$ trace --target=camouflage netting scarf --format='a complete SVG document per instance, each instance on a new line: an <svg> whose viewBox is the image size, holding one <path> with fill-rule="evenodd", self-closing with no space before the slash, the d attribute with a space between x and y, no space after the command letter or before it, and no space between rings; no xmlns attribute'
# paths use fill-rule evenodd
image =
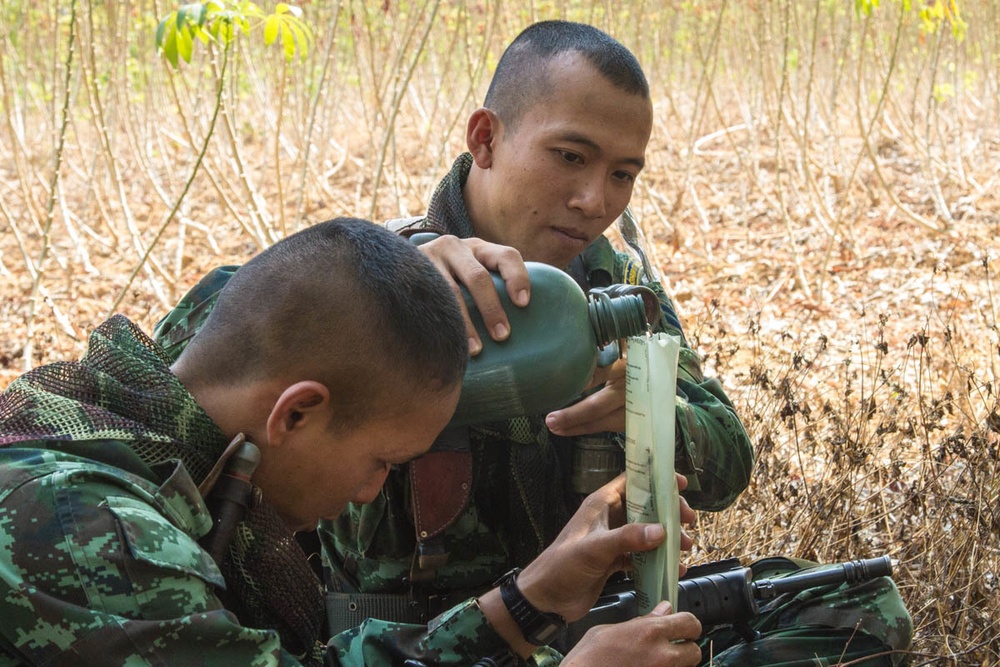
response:
<svg viewBox="0 0 1000 667"><path fill-rule="evenodd" d="M60 362L34 369L14 381L0 397L0 446L29 441L93 442L95 460L100 460L101 441L123 441L148 466L171 460L180 460L196 483L203 480L229 441L169 370L169 361L160 348L127 319L118 314L97 328L91 337L88 351L80 362ZM241 523L221 569L227 583L226 604L247 627L277 629L283 647L309 664L322 662L321 632L324 624L321 588L297 542L267 503L258 503Z"/></svg>

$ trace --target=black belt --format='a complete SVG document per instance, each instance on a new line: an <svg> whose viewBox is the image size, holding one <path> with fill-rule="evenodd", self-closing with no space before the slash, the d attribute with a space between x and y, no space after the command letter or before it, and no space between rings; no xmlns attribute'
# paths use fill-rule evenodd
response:
<svg viewBox="0 0 1000 667"><path fill-rule="evenodd" d="M439 595L417 596L409 594L381 594L345 593L328 591L325 597L330 637L355 627L370 618L393 622L426 625L429 620L474 595L470 593L452 593Z"/></svg>

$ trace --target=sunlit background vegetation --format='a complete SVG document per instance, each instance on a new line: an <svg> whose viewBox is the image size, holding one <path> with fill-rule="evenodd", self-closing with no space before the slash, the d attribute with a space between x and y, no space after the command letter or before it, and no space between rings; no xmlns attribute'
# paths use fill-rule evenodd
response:
<svg viewBox="0 0 1000 667"><path fill-rule="evenodd" d="M79 356L89 331L112 312L124 312L147 330L206 269L239 261L304 225L341 214L380 219L422 213L434 186L464 145L464 120L480 103L504 44L535 19L566 18L594 23L634 49L650 79L656 114L653 136L632 204L651 252L709 372L720 375L754 438L758 458L753 485L732 510L701 518L693 561L786 554L824 561L889 554L898 561L896 577L917 624L913 664L988 665L1000 663L1000 481L998 296L993 293L1000 236L1000 5L991 1L780 1L302 2L300 17L273 5L218 4L246 21L187 39L178 32L164 59L156 47L159 21L181 7L160 1L3 0L0 16L0 310L0 387L31 365Z"/></svg>

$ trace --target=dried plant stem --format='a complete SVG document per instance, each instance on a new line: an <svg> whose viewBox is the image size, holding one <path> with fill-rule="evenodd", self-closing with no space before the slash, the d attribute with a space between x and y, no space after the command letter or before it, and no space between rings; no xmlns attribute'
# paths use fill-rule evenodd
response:
<svg viewBox="0 0 1000 667"><path fill-rule="evenodd" d="M42 246L36 263L27 315L25 341L22 358L24 372L31 369L34 350L34 328L44 273L44 266L48 251L61 169L70 109L72 68L77 28L76 0L70 0L70 10L69 31L66 58L64 64L65 71L63 100L58 126L58 137L54 155L53 171L49 183L49 196L46 207L42 237Z"/></svg>
<svg viewBox="0 0 1000 667"><path fill-rule="evenodd" d="M86 85L92 121L104 156L105 165L110 172L111 179L133 246L140 257L144 260L141 265L149 274L151 287L165 308L171 305L162 287L154 277L158 276L168 284L172 284L173 280L154 258L149 258L149 250L145 248L124 189L124 181L118 167L118 162L113 150L108 132L109 125L99 94L96 70L96 57L94 51L93 6L85 14L90 37L89 46L85 51L87 57L81 58L81 69Z"/></svg>
<svg viewBox="0 0 1000 667"><path fill-rule="evenodd" d="M242 188L245 201L255 233L251 237L260 250L264 249L277 240L269 215L262 205L263 201L252 182L236 138L235 118L233 118L235 93L231 91L228 96L223 95L222 113L223 127L230 154L236 170L236 178ZM221 82L225 83L224 72L220 70L216 60L212 59L210 64L215 78ZM224 63L228 58L228 45ZM234 80L238 77L234 74L230 78ZM225 91L225 86L220 86L221 90Z"/></svg>
<svg viewBox="0 0 1000 667"><path fill-rule="evenodd" d="M225 79L231 46L227 45L223 49L221 65L218 69L218 84L213 113L200 150L186 182L181 192L176 199L172 208L154 236L147 249L145 254L131 272L124 285L109 310L109 315L114 312L122 301L135 277L144 265L150 253L176 215L182 203L197 175L214 132L216 122L223 104L223 96Z"/></svg>
<svg viewBox="0 0 1000 667"><path fill-rule="evenodd" d="M694 157L694 147L698 134L698 130L704 118L703 106L700 99L711 88L719 58L719 46L722 24L728 4L728 0L724 0L718 10L712 31L712 35L708 50L711 57L711 67L708 66L709 56L699 52L699 57L703 65L695 93L695 107L698 111L691 115L688 136L687 158L684 177L684 189L678 192L678 200L675 204L675 208L679 205L685 190L695 196L692 180L692 165ZM703 216L703 224L707 225L707 219Z"/></svg>
<svg viewBox="0 0 1000 667"><path fill-rule="evenodd" d="M432 8L419 42L394 93L391 102L384 135L376 157L376 171L372 188L372 194L370 207L368 215L369 219L374 219L376 215L379 188L384 170L385 158L390 142L394 137L394 129L396 118L399 112L401 103L420 57L424 50L440 4L440 0L433 0ZM426 2L417 15L422 15L426 10ZM401 57L408 49L400 49L399 53Z"/></svg>
<svg viewBox="0 0 1000 667"><path fill-rule="evenodd" d="M787 70L788 66L789 22L791 0L786 0L782 25L783 35L781 76L778 95L778 111L776 120L775 141L775 183L780 213L787 233L797 280L807 299L812 299L812 290L806 278L801 255L798 249L784 197L784 189L781 175L785 165L783 146L781 139L782 120L784 117L783 108L787 85L788 75Z"/></svg>
<svg viewBox="0 0 1000 667"><path fill-rule="evenodd" d="M814 177L811 165L812 159L810 153L810 129L813 119L813 109L812 104L816 62L819 54L817 47L819 33L820 3L817 2L813 18L809 51L809 68L806 86L805 105L801 132L796 133L802 156L803 170L808 187L818 205L813 207L817 221L830 239L828 246L836 242L831 225L835 225L835 217L829 206ZM822 299L821 281L817 288L816 300Z"/></svg>
<svg viewBox="0 0 1000 667"><path fill-rule="evenodd" d="M0 24L3 28L3 51L0 55L0 82L3 92L4 117L12 146L10 162L14 165L21 196L29 222L37 234L41 235L44 214L31 191L31 183L43 180L34 170L26 157L32 153L24 143L24 136L22 119L24 115L18 98L15 93L14 75L8 69L17 65L16 54L10 42L9 30L6 14L0 11ZM34 266L29 269L34 273Z"/></svg>
<svg viewBox="0 0 1000 667"><path fill-rule="evenodd" d="M935 175L930 148L932 144L931 133L933 125L932 121L938 118L938 107L935 92L938 67L945 31L940 29L935 45L932 61L927 102L928 113L925 114L925 135L926 139L925 162L925 170L930 183L930 190L939 215L945 218L948 224L954 223L954 219L949 209L941 190L939 181Z"/></svg>
<svg viewBox="0 0 1000 667"><path fill-rule="evenodd" d="M441 124L440 131L436 139L428 141L428 145L438 147L434 163L443 168L453 152L449 138L457 134L455 130L459 122L466 118L468 106L473 97L486 65L487 52L501 13L495 5L489 16L483 37L476 48L469 39L470 31L468 27L464 33L465 37L463 45L464 51L468 56L460 62L466 65L467 85L462 96L451 104L450 100L443 103L440 96L432 96L433 106L426 120L425 126L428 133L432 131L432 121L438 117L440 106L452 110L447 122ZM423 193L422 199L429 200L427 193ZM471 20L469 14L465 12L467 21ZM457 40L459 36L456 30L455 39ZM452 61L448 60L445 64L450 65ZM442 73L445 77L449 70Z"/></svg>
<svg viewBox="0 0 1000 667"><path fill-rule="evenodd" d="M236 205L223 187L220 178L206 161L203 165L205 174L219 198L225 209L240 226L247 235L259 246L261 242L244 214ZM182 126L188 145L193 149L197 149L200 144L205 144L204 138L199 143L193 135L189 119L177 88L177 80L184 78L171 74L167 78L177 114L181 121ZM163 197L164 203L169 206L171 197Z"/></svg>
<svg viewBox="0 0 1000 667"><path fill-rule="evenodd" d="M284 116L285 89L288 78L287 65L287 59L282 59L279 88L277 98L278 113L274 131L274 159L275 181L277 189L278 210L280 234L282 238L288 235L285 211L285 200L283 182L281 170L281 153L282 123Z"/></svg>
<svg viewBox="0 0 1000 667"><path fill-rule="evenodd" d="M16 217L8 207L5 198L0 197L0 211L4 216L13 233L16 242L23 258L25 266L31 279L34 280L37 274L37 270L32 260L23 235L17 223Z"/></svg>
<svg viewBox="0 0 1000 667"><path fill-rule="evenodd" d="M339 25L342 3L337 2L334 17L327 23L330 27L322 69L316 85L315 93L309 103L309 118L301 152L301 160L300 181L295 210L295 220L299 222L303 218L307 186L307 171L309 167L318 110L322 99L331 63L335 53L334 48L336 43L337 27Z"/></svg>
<svg viewBox="0 0 1000 667"><path fill-rule="evenodd" d="M889 84L892 78L897 60L902 31L904 16L901 8L891 52L889 66L884 79L882 89L870 124L865 129L861 109L861 104L863 99L862 82L864 58L862 49L858 56L856 117L861 134L864 150L872 164L873 170L882 187L893 203L905 216L925 229L938 233L946 231L935 224L925 219L900 202L885 178L882 172L878 158L872 146L870 137L875 125L882 114L888 94ZM863 37L867 35L870 25L870 17L867 16L862 32Z"/></svg>

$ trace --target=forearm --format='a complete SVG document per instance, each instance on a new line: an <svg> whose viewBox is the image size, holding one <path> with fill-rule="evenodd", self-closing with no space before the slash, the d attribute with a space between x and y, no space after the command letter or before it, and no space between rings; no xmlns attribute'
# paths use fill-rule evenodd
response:
<svg viewBox="0 0 1000 667"><path fill-rule="evenodd" d="M717 380L711 379L698 383L679 379L676 401L676 468L688 478L689 486L683 494L693 509L711 511L721 510L732 504L748 485L753 465L753 451L748 435Z"/></svg>

